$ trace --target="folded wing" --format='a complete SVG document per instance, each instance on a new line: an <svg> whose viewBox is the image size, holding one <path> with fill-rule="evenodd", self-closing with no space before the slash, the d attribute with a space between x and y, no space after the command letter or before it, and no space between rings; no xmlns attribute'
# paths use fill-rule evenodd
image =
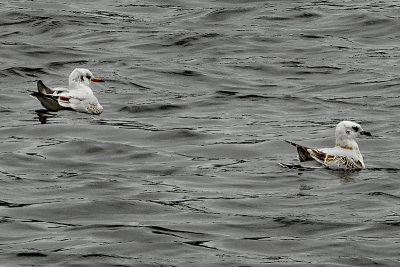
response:
<svg viewBox="0 0 400 267"><path fill-rule="evenodd" d="M58 102L66 102L70 101L66 98L60 99L62 97L55 95L54 96L55 91L45 86L41 80L40 79L37 83L38 92L32 92L30 95L38 99L42 105L42 106L51 111L57 111L65 109L72 109L67 105L63 105Z"/></svg>
<svg viewBox="0 0 400 267"><path fill-rule="evenodd" d="M353 158L348 156L336 155L334 153L330 153L330 149L314 149L303 146L290 141L285 141L297 148L298 156L300 163L309 162L313 161L319 164L332 169L338 169L355 170L364 168L363 164L360 160L356 160Z"/></svg>

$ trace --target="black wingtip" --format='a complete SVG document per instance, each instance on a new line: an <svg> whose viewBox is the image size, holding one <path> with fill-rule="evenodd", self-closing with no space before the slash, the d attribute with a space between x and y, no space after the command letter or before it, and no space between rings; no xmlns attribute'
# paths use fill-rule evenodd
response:
<svg viewBox="0 0 400 267"><path fill-rule="evenodd" d="M41 93L40 92L30 91L29 90L29 95L35 97L39 95L41 95Z"/></svg>
<svg viewBox="0 0 400 267"><path fill-rule="evenodd" d="M38 92L45 94L52 94L55 92L49 88L46 85L45 87L44 83L40 80L37 81L37 86Z"/></svg>
<svg viewBox="0 0 400 267"><path fill-rule="evenodd" d="M38 91L40 91L40 88L45 85L43 83L40 79L39 81L38 79L37 84Z"/></svg>
<svg viewBox="0 0 400 267"><path fill-rule="evenodd" d="M301 146L293 142L287 140L283 140L286 142L296 147L297 147Z"/></svg>

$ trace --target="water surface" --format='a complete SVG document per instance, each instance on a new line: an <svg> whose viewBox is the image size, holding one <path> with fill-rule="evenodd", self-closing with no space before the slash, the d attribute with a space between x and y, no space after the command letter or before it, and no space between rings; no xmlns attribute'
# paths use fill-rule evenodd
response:
<svg viewBox="0 0 400 267"><path fill-rule="evenodd" d="M33 1L19 0L0 4L0 111L1 115L0 130L0 231L0 259L4 265L150 265L185 266L201 265L250 266L273 265L396 266L400 263L399 210L400 196L398 183L400 150L398 120L399 106L400 63L398 6L390 1L371 3L330 1L305 3L293 1L125 1ZM367 168L359 172L347 173L324 170L299 170L281 168L278 162L296 162L295 150L282 140L286 139L317 147L328 147L334 144L334 127L340 120L354 120L373 133L373 137L361 139L359 143ZM36 80L41 79L49 86L65 86L70 72L77 67L86 67L106 82L92 87L105 111L100 116L64 111L56 113L43 112L39 102L28 95L28 90L36 90Z"/></svg>

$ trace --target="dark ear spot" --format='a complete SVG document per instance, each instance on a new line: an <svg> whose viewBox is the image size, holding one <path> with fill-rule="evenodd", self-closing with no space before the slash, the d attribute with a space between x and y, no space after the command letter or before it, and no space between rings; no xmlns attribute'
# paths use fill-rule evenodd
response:
<svg viewBox="0 0 400 267"><path fill-rule="evenodd" d="M360 129L356 126L354 126L352 127L355 132L358 132L359 130Z"/></svg>
<svg viewBox="0 0 400 267"><path fill-rule="evenodd" d="M349 134L350 133L347 129L346 132L346 134Z"/></svg>
<svg viewBox="0 0 400 267"><path fill-rule="evenodd" d="M84 76L81 76L80 78L83 83L84 80Z"/></svg>

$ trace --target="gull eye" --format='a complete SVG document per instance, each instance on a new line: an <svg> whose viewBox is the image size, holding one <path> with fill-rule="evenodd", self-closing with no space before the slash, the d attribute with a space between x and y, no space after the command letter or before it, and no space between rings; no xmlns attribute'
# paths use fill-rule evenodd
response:
<svg viewBox="0 0 400 267"><path fill-rule="evenodd" d="M359 130L359 127L355 126L353 126L352 129L356 132L360 131Z"/></svg>
<svg viewBox="0 0 400 267"><path fill-rule="evenodd" d="M89 81L91 78L91 76L90 75L86 75L86 77Z"/></svg>

